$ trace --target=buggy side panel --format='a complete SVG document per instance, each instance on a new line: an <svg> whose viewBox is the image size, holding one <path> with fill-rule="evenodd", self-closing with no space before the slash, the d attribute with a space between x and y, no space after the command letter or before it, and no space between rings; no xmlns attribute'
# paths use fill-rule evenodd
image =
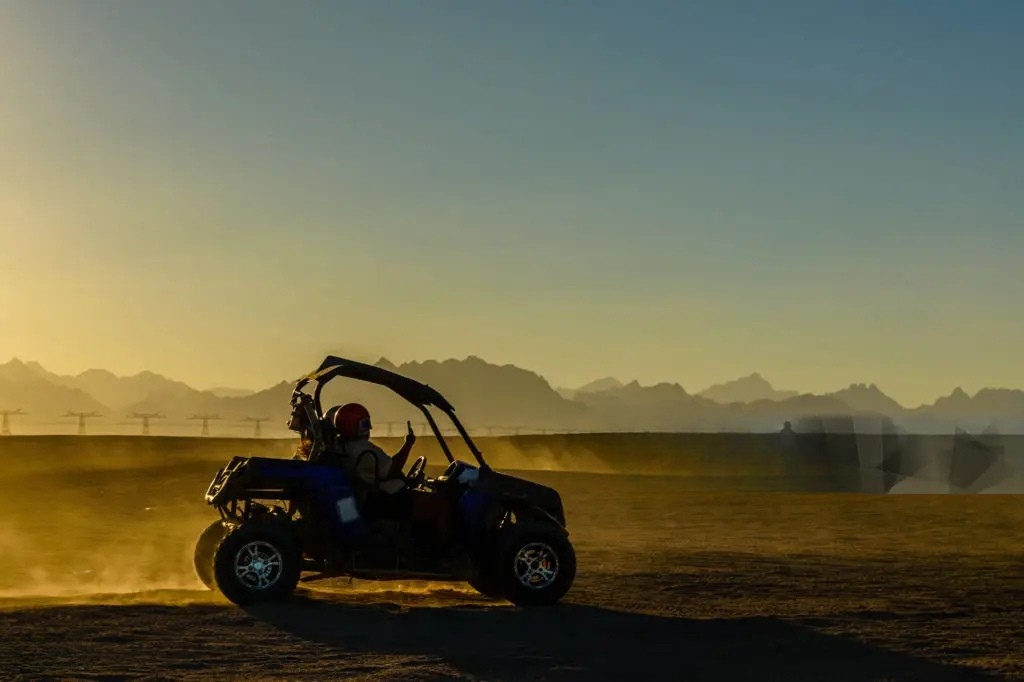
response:
<svg viewBox="0 0 1024 682"><path fill-rule="evenodd" d="M249 500L270 500L291 501L310 508L327 523L335 537L344 542L359 542L368 535L368 528L357 504L354 491L346 471L340 467L320 465L301 460L255 457L248 458L236 457L218 473L206 493L206 501L213 506L221 508L234 501Z"/></svg>
<svg viewBox="0 0 1024 682"><path fill-rule="evenodd" d="M496 506L496 497L470 487L458 500L457 511L464 539L472 540L485 534L497 521L494 510Z"/></svg>

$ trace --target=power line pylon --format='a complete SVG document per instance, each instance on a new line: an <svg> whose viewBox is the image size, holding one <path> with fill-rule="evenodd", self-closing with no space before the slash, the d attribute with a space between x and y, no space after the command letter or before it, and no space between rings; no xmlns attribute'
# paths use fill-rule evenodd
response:
<svg viewBox="0 0 1024 682"><path fill-rule="evenodd" d="M82 412L75 412L69 411L63 416L68 417L77 417L78 421L78 428L77 435L86 435L85 420L88 418L98 417L103 416L96 412L90 412L86 413Z"/></svg>
<svg viewBox="0 0 1024 682"><path fill-rule="evenodd" d="M201 436L209 436L209 420L218 420L222 418L219 415L203 414L201 415L193 415L187 419L192 420L202 420L202 425Z"/></svg>
<svg viewBox="0 0 1024 682"><path fill-rule="evenodd" d="M254 437L257 438L261 438L261 423L270 419L267 417L251 417L247 416L241 421L246 422L255 422Z"/></svg>
<svg viewBox="0 0 1024 682"><path fill-rule="evenodd" d="M18 416L27 414L20 408L12 410L4 410L0 411L0 416L2 416L2 424L0 424L0 435L5 436L10 436L11 434L9 416Z"/></svg>
<svg viewBox="0 0 1024 682"><path fill-rule="evenodd" d="M127 416L131 419L142 419L142 435L146 436L150 435L150 419L164 418L164 415L157 413L137 413L137 412Z"/></svg>

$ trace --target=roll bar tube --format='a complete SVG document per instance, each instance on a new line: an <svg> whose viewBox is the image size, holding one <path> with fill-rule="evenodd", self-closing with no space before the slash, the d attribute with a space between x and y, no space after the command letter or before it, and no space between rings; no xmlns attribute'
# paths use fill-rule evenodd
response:
<svg viewBox="0 0 1024 682"><path fill-rule="evenodd" d="M443 437L433 417L425 406L420 405L420 408L439 443L449 463L453 463L455 461L453 456L447 443Z"/></svg>
<svg viewBox="0 0 1024 682"><path fill-rule="evenodd" d="M455 426L477 461L481 468L489 468L483 457L482 452L478 449L465 429L452 410L445 412Z"/></svg>
<svg viewBox="0 0 1024 682"><path fill-rule="evenodd" d="M468 433L456 416L453 408L448 405L441 409L452 422L481 468L489 468L483 457L483 455L472 440ZM322 418L323 412L321 401L321 394L324 387L331 377L326 380L314 380L315 386L312 397L312 407L316 418L312 420L315 440L322 444L322 437L317 420ZM455 461L449 446L442 435L435 420L425 405L421 404L416 404L425 417L440 445L447 459L451 463ZM298 392L308 384L310 379L304 378L297 383L294 391Z"/></svg>

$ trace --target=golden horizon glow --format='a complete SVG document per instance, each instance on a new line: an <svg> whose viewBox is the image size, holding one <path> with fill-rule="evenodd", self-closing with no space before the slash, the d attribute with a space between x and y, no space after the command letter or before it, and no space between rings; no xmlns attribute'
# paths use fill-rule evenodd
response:
<svg viewBox="0 0 1024 682"><path fill-rule="evenodd" d="M658 32L654 14L622 14L618 23L551 12L515 41L493 27L485 7L465 16L477 29L456 26L439 10L406 7L404 22L374 8L288 13L271 5L255 7L244 28L223 8L140 3L131 7L11 3L0 6L0 363L15 355L63 374L101 367L123 375L149 369L196 386L264 387L304 371L328 352L402 361L477 357L538 372L554 386L577 386L607 375L643 383L677 382L691 392L759 371L777 388L822 393L870 382L907 407L929 402L955 388L1024 387L1024 323L1016 312L1024 286L1018 272L1024 247L1020 119L1024 102L1003 85L1012 74L990 45L1020 50L996 25L972 54L987 75L950 71L941 40L881 73L856 47L871 37L849 34L850 48L829 52L830 78L815 77L780 34L767 29L760 48L730 32L736 19L722 8L708 14L709 31ZM618 35L631 50L616 57L563 31L555 42L542 25L572 27L582 21ZM874 59L887 59L903 48L890 37L875 36ZM653 54L668 63L704 66L651 72ZM423 35L472 59L425 47ZM953 111L948 95L979 107Z"/></svg>

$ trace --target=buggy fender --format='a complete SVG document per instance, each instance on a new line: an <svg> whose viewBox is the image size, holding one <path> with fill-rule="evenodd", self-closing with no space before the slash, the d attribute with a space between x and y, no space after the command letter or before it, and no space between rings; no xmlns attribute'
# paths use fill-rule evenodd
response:
<svg viewBox="0 0 1024 682"><path fill-rule="evenodd" d="M498 506L502 509L508 509L515 513L519 520L526 519L548 523L556 527L568 537L568 532L563 521L548 511L521 498L512 496L502 496L498 501Z"/></svg>

